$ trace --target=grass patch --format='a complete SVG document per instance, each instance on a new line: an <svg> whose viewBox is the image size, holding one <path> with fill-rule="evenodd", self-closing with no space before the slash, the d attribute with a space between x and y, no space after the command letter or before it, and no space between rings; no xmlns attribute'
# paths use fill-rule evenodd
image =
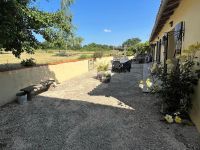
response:
<svg viewBox="0 0 200 150"><path fill-rule="evenodd" d="M79 59L88 59L93 57L93 55L85 54L83 54L79 56Z"/></svg>

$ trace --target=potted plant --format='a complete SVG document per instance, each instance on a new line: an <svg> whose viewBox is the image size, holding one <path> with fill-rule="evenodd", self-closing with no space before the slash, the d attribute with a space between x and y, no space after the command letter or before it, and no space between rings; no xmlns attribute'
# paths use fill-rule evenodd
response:
<svg viewBox="0 0 200 150"><path fill-rule="evenodd" d="M101 80L101 79L104 74L108 69L108 66L110 66L106 63L102 62L98 64L97 67L97 79Z"/></svg>
<svg viewBox="0 0 200 150"><path fill-rule="evenodd" d="M104 73L100 81L103 83L109 83L111 79L111 74L106 72L107 73Z"/></svg>

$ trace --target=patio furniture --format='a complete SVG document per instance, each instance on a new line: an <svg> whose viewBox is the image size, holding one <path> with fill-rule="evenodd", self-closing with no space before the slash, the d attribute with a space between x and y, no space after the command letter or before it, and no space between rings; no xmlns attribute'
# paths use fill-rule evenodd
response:
<svg viewBox="0 0 200 150"><path fill-rule="evenodd" d="M132 61L127 59L122 59L120 60L112 61L112 72L118 72L119 73L124 72L128 72L126 71L130 72L131 68Z"/></svg>
<svg viewBox="0 0 200 150"><path fill-rule="evenodd" d="M122 72L123 65L119 62L121 61L112 61L112 72Z"/></svg>

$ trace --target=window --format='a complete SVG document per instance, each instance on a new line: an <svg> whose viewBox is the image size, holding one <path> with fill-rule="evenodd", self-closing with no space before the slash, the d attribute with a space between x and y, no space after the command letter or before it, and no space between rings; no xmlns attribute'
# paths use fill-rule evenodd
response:
<svg viewBox="0 0 200 150"><path fill-rule="evenodd" d="M161 53L161 40L157 42L157 46L156 55L156 59L157 63L160 63Z"/></svg>
<svg viewBox="0 0 200 150"><path fill-rule="evenodd" d="M177 24L175 28L175 35L174 33L175 41L175 52L174 57L177 55L181 54L182 46L183 39L184 35L184 23L182 22L178 24Z"/></svg>
<svg viewBox="0 0 200 150"><path fill-rule="evenodd" d="M184 38L184 22L182 22L178 23L170 32L167 33L168 40L167 38L168 41L167 50L167 57L170 59L174 58L178 55L181 54L182 47L182 43Z"/></svg>

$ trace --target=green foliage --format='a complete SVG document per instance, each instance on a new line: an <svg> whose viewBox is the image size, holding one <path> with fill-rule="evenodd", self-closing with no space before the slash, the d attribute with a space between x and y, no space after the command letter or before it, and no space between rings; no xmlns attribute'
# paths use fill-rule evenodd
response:
<svg viewBox="0 0 200 150"><path fill-rule="evenodd" d="M123 48L127 47L127 55L130 56L134 55L135 53L140 54L144 54L144 53L149 51L150 49L150 47L149 42L144 42L143 44L139 38L131 38L133 39L129 39L125 41L122 45L122 47L125 47Z"/></svg>
<svg viewBox="0 0 200 150"><path fill-rule="evenodd" d="M108 70L109 64L105 63L102 63L98 65L97 68L98 73L99 72L103 71L103 72Z"/></svg>
<svg viewBox="0 0 200 150"><path fill-rule="evenodd" d="M150 49L150 47L149 42L144 42L146 43L139 43L135 45L128 48L128 51L132 51L135 55L135 53L140 54L144 54L144 53L149 51Z"/></svg>
<svg viewBox="0 0 200 150"><path fill-rule="evenodd" d="M73 1L71 0L62 0L62 9L54 13L44 12L29 4L36 0L1 0L0 3L1 8L0 11L0 41L1 48L5 48L5 51L11 51L16 57L20 57L21 52L34 53L34 48L37 48L39 43L35 37L34 33L42 35L45 40L49 42L53 41L56 46L60 47L65 43L66 39L72 32L72 23L71 25L72 16L69 12L69 7Z"/></svg>
<svg viewBox="0 0 200 150"><path fill-rule="evenodd" d="M52 54L55 52L52 50L48 50L47 53Z"/></svg>
<svg viewBox="0 0 200 150"><path fill-rule="evenodd" d="M68 38L66 45L68 49L73 50L80 50L82 47L82 45L81 45L84 40L82 37L76 37L72 36Z"/></svg>
<svg viewBox="0 0 200 150"><path fill-rule="evenodd" d="M113 49L113 46L105 45L98 44L94 43L89 44L82 47L84 48L80 49L82 50L85 51L83 50L88 51L109 51Z"/></svg>
<svg viewBox="0 0 200 150"><path fill-rule="evenodd" d="M62 50L60 49L64 50L66 49L73 50L80 50L82 46L83 38L79 37L76 37L71 35L67 37L66 40L67 41L61 42L53 41L51 42L45 41L41 44L41 48L43 49L47 49Z"/></svg>
<svg viewBox="0 0 200 150"><path fill-rule="evenodd" d="M62 42L64 43L59 43L51 41L53 42L51 42L45 41L41 43L40 48L46 51L47 50L51 49L52 50L66 50L67 48L67 47L66 43Z"/></svg>
<svg viewBox="0 0 200 150"><path fill-rule="evenodd" d="M103 56L103 52L101 51L96 51L93 55L94 60L95 59L104 57Z"/></svg>
<svg viewBox="0 0 200 150"><path fill-rule="evenodd" d="M91 55L83 54L81 55L80 55L79 59L87 59L93 57Z"/></svg>
<svg viewBox="0 0 200 150"><path fill-rule="evenodd" d="M129 39L125 41L122 45L122 47L126 47L124 46L130 47L134 46L142 41L138 38L131 38L133 39Z"/></svg>
<svg viewBox="0 0 200 150"><path fill-rule="evenodd" d="M166 72L164 67L160 67L160 72L157 77L161 80L161 85L157 92L158 92L159 95L167 105L168 106L168 110L166 111L172 112L179 111L183 113L184 114L188 114L190 109L192 105L191 100L191 95L194 91L194 86L197 84L198 80L198 76L191 70L193 70L194 62L187 60L186 62L182 63L178 63L170 72Z"/></svg>
<svg viewBox="0 0 200 150"><path fill-rule="evenodd" d="M22 66L27 67L31 67L36 65L35 59L31 58L29 59L23 60L21 63Z"/></svg>
<svg viewBox="0 0 200 150"><path fill-rule="evenodd" d="M131 50L128 50L126 54L128 56L133 56L134 54L135 53Z"/></svg>
<svg viewBox="0 0 200 150"><path fill-rule="evenodd" d="M111 74L107 72L102 75L105 76L107 78L111 78Z"/></svg>
<svg viewBox="0 0 200 150"><path fill-rule="evenodd" d="M172 112L178 111L184 114L188 115L189 112L192 106L191 97L194 91L194 87L198 84L198 81L200 77L200 70L194 68L198 65L198 61L195 61L196 57L196 52L200 50L200 44L195 44L197 45L191 45L188 50L185 50L183 56L179 57L179 59L169 60L167 60L167 71L165 67L155 67L153 74L161 81L161 85L159 87L156 83L154 88L155 90L167 105L168 107L167 111Z"/></svg>

